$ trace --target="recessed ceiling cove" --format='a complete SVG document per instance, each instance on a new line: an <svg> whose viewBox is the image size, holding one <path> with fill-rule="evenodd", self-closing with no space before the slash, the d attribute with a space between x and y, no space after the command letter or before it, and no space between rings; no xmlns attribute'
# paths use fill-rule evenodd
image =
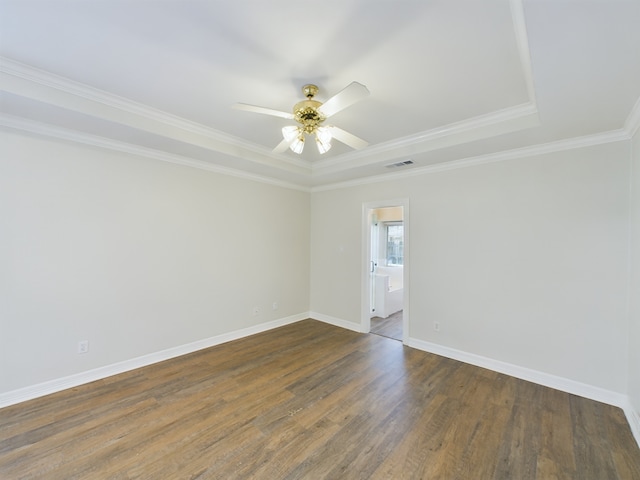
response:
<svg viewBox="0 0 640 480"><path fill-rule="evenodd" d="M305 188L389 173L385 166L411 157L414 163L402 171L508 150L623 129L640 93L640 2L617 0L574 1L500 0L381 1L329 0L319 7L295 0L218 2L201 0L138 1L0 0L0 52L1 124L6 128L90 143L199 167L239 172ZM323 105L345 88L362 85L370 95L332 113L314 127L277 115L255 115L231 107L240 103L292 114L292 105L304 100L303 89L313 85L313 95L306 99ZM287 126L313 130L313 140L297 154L283 135ZM317 140L317 126L336 127L330 145Z"/></svg>

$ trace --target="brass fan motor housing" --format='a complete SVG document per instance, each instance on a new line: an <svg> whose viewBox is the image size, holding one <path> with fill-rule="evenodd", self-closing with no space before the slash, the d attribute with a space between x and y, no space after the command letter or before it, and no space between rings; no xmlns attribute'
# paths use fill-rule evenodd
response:
<svg viewBox="0 0 640 480"><path fill-rule="evenodd" d="M323 103L312 99L313 97L318 91L318 87L311 84L303 86L302 91L308 99L297 103L293 109L293 114L296 121L301 124L306 134L312 134L316 129L326 118L317 110Z"/></svg>

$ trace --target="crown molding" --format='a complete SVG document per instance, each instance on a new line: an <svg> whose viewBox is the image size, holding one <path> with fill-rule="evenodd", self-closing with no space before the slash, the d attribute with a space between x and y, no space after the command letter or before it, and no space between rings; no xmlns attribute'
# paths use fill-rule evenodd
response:
<svg viewBox="0 0 640 480"><path fill-rule="evenodd" d="M0 57L0 69L3 90L18 95L59 107L128 126L214 151L240 157L258 163L299 173L308 172L310 168L310 162L301 159L275 154L267 148L247 142L239 138L151 107L57 75L15 61L6 57Z"/></svg>
<svg viewBox="0 0 640 480"><path fill-rule="evenodd" d="M348 161L382 153L393 151L422 143L432 142L456 134L463 134L473 130L515 120L528 115L537 114L537 107L529 102L523 104L452 123L426 131L370 146L365 149L354 151L332 158L317 161L313 164L320 168L328 167Z"/></svg>
<svg viewBox="0 0 640 480"><path fill-rule="evenodd" d="M197 123L24 64L0 56L0 70L3 90L74 111L109 120L207 149L307 177L311 179L324 175L447 147L508 132L539 125L522 0L509 0L517 43L530 101L526 103L451 124L335 157L312 162L300 158L274 154L270 150ZM621 130L563 140L496 153L349 181L309 187L185 157L138 146L6 115L0 117L0 125L36 134L123 152L302 191L321 191L386 181L487 163L624 140L633 137L640 128L640 97L629 114Z"/></svg>
<svg viewBox="0 0 640 480"><path fill-rule="evenodd" d="M586 136L567 139L558 141L456 160L403 171L372 176L344 182L339 182L311 187L279 180L270 177L248 173L244 171L216 165L186 157L79 132L0 113L0 127L16 130L28 133L86 145L181 165L290 189L313 193L397 180L497 162L535 156L610 143L629 140L631 136L627 129L623 129Z"/></svg>
<svg viewBox="0 0 640 480"><path fill-rule="evenodd" d="M0 127L56 139L123 153L204 170L220 174L294 190L310 192L310 188L305 186L276 179L272 177L249 173L245 171L217 165L203 161L165 152L80 132L5 114L0 113Z"/></svg>
<svg viewBox="0 0 640 480"><path fill-rule="evenodd" d="M339 156L313 162L312 169L314 174L328 174L377 163L384 160L412 155L484 138L540 125L538 114L528 38L523 4L523 0L509 0L514 33L528 99L525 103L450 124L403 138L375 145L359 151L350 152Z"/></svg>
<svg viewBox="0 0 640 480"><path fill-rule="evenodd" d="M537 106L529 102L440 127L428 131L372 146L362 150L348 153L337 157L315 162L312 166L312 175L321 175L339 172L384 161L395 158L408 157L421 153L444 148L506 133L533 127L539 125Z"/></svg>
<svg viewBox="0 0 640 480"><path fill-rule="evenodd" d="M514 29L515 37L524 78L527 88L529 102L535 105L536 99L531 60L530 51L528 40L528 33L526 27L526 23L523 5L523 0L510 0L510 7Z"/></svg>
<svg viewBox="0 0 640 480"><path fill-rule="evenodd" d="M498 162L542 155L621 141L626 141L630 139L629 133L623 129L586 136L567 139L488 154L440 163L423 167L412 168L404 171L377 175L349 181L318 186L310 188L312 193L339 189L409 178L463 168Z"/></svg>
<svg viewBox="0 0 640 480"><path fill-rule="evenodd" d="M640 97L639 97L627 118L624 125L624 130L628 133L629 137L633 137L637 133L640 128Z"/></svg>
<svg viewBox="0 0 640 480"><path fill-rule="evenodd" d="M450 124L442 127L327 159L312 162L300 158L277 154L262 146L248 143L242 139L148 106L4 57L0 57L0 71L2 75L2 87L5 91L62 108L131 127L192 145L300 174L329 173L341 171L400 156L408 155L445 147L511 131L538 125L537 110L535 104L531 102ZM520 44L526 43L526 34L514 19L515 30ZM527 64L529 56L521 52L523 65ZM521 0L510 0L518 5Z"/></svg>

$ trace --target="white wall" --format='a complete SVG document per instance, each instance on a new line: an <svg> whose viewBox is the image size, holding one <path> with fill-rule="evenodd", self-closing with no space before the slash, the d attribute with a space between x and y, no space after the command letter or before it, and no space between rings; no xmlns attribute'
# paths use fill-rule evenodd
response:
<svg viewBox="0 0 640 480"><path fill-rule="evenodd" d="M640 434L640 129L634 136L632 147L632 188L631 211L631 265L630 304L629 367L629 396L636 416L637 426L637 433Z"/></svg>
<svg viewBox="0 0 640 480"><path fill-rule="evenodd" d="M615 392L628 392L636 412L640 412L640 134L635 136L633 150L623 142L311 194L175 165L85 147L3 132L0 142L0 393L32 385L278 319L311 311L356 324L361 320L360 290L362 203L409 197L412 248L410 337L577 381ZM632 244L631 315L626 315L629 248ZM634 163L634 197L629 203L629 157ZM90 353L77 355L77 341L90 340ZM629 242L629 206L630 202L634 238ZM261 308L260 316L251 314L255 304ZM433 321L440 322L440 333L432 329ZM276 300L280 310L270 310Z"/></svg>
<svg viewBox="0 0 640 480"><path fill-rule="evenodd" d="M0 140L0 391L6 392L285 317L309 312L309 194L205 171L86 147L2 132ZM86 339L90 341L90 353L77 355L77 341ZM253 306L260 306L260 315L253 316ZM272 302L278 302L278 311L272 311Z"/></svg>
<svg viewBox="0 0 640 480"><path fill-rule="evenodd" d="M363 203L405 197L410 200L410 337L619 393L627 392L628 350L626 300L629 222L629 144L622 142L412 177L406 179L313 193L311 203L312 233L311 310L347 322L360 322L361 219ZM440 323L440 332L432 330L434 320Z"/></svg>

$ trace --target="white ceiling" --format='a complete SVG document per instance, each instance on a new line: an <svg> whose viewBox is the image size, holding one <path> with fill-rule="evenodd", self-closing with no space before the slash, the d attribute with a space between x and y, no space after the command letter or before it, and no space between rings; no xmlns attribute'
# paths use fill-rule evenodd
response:
<svg viewBox="0 0 640 480"><path fill-rule="evenodd" d="M640 96L640 0L326 0L318 3L301 0L0 0L0 72L1 102L0 125L146 155L150 157L270 179L306 188L399 172L384 165L409 159L415 162L409 169L485 156L503 151L602 134L621 135ZM333 116L331 122L371 143L357 152L335 141L332 150L321 156L309 145L302 154L270 152L281 140L281 128L292 121L230 109L232 104L241 102L287 111L302 98L301 87L310 82L321 87L317 98L324 101L354 80L367 86L372 96Z"/></svg>

